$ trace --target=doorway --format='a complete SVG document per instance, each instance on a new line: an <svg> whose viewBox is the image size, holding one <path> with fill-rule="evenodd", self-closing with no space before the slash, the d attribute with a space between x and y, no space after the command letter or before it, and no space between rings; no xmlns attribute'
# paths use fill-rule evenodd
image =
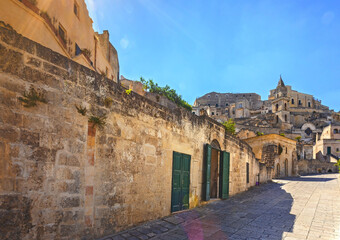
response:
<svg viewBox="0 0 340 240"><path fill-rule="evenodd" d="M278 162L276 169L276 177L279 178L280 176L280 165Z"/></svg>
<svg viewBox="0 0 340 240"><path fill-rule="evenodd" d="M216 149L212 149L211 152L211 162L210 181L210 198L217 198L218 188L219 187L217 183L218 183L219 178L218 173L219 173L218 154L219 156L218 152L220 152Z"/></svg>
<svg viewBox="0 0 340 240"><path fill-rule="evenodd" d="M230 155L229 153L221 150L218 143L215 139L211 144L206 144L204 154L203 169L202 200L208 201L212 198L219 198L226 199L229 195L229 175Z"/></svg>

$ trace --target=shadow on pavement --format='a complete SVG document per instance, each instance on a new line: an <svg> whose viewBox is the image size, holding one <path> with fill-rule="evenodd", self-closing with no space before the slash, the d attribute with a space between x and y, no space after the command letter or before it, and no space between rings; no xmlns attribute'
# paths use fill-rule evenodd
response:
<svg viewBox="0 0 340 240"><path fill-rule="evenodd" d="M236 195L227 200L214 201L204 206L195 208L188 211L182 212L154 221L138 226L134 228L102 239L108 240L121 239L167 239L171 240L178 239L186 239L195 240L212 239L216 240L221 239L235 240L248 239L271 239L269 240L282 239L283 232L291 232L295 219L295 215L289 214L293 203L291 195L281 188L282 184L273 182L254 187L247 191Z"/></svg>

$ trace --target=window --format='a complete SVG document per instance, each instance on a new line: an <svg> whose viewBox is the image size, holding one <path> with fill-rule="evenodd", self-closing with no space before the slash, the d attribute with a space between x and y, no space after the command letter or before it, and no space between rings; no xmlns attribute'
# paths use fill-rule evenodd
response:
<svg viewBox="0 0 340 240"><path fill-rule="evenodd" d="M308 107L310 108L311 107L311 103L309 101L308 103Z"/></svg>
<svg viewBox="0 0 340 240"><path fill-rule="evenodd" d="M208 98L210 98L210 95L208 95Z"/></svg>
<svg viewBox="0 0 340 240"><path fill-rule="evenodd" d="M226 103L226 106L228 106L228 103Z"/></svg>
<svg viewBox="0 0 340 240"><path fill-rule="evenodd" d="M285 115L285 122L287 122L287 115Z"/></svg>
<svg viewBox="0 0 340 240"><path fill-rule="evenodd" d="M77 56L81 54L81 50L79 46L78 47L77 43L75 43L75 55Z"/></svg>
<svg viewBox="0 0 340 240"><path fill-rule="evenodd" d="M210 107L210 104L207 105Z"/></svg>
<svg viewBox="0 0 340 240"><path fill-rule="evenodd" d="M242 103L240 103L239 106L239 108L242 108Z"/></svg>
<svg viewBox="0 0 340 240"><path fill-rule="evenodd" d="M216 104L216 107L218 107L218 104Z"/></svg>
<svg viewBox="0 0 340 240"><path fill-rule="evenodd" d="M216 93L215 97L217 98L218 96Z"/></svg>
<svg viewBox="0 0 340 240"><path fill-rule="evenodd" d="M286 111L287 109L287 104L285 102L284 107Z"/></svg>
<svg viewBox="0 0 340 240"><path fill-rule="evenodd" d="M212 112L212 115L214 115L214 112Z"/></svg>
<svg viewBox="0 0 340 240"><path fill-rule="evenodd" d="M79 7L77 3L75 1L74 3L74 13L79 19Z"/></svg>
<svg viewBox="0 0 340 240"><path fill-rule="evenodd" d="M288 154L288 147L286 147L286 154Z"/></svg>
<svg viewBox="0 0 340 240"><path fill-rule="evenodd" d="M276 116L276 123L279 123L279 118L280 117Z"/></svg>
<svg viewBox="0 0 340 240"><path fill-rule="evenodd" d="M246 163L246 180L248 184L249 182L249 163Z"/></svg>
<svg viewBox="0 0 340 240"><path fill-rule="evenodd" d="M339 152L339 148L337 148L336 151Z"/></svg>
<svg viewBox="0 0 340 240"><path fill-rule="evenodd" d="M66 43L66 32L64 28L60 25L59 26L59 30L58 31L60 38L63 42L65 45Z"/></svg>
<svg viewBox="0 0 340 240"><path fill-rule="evenodd" d="M338 129L334 129L333 132L334 134L338 134L338 132L339 134Z"/></svg>
<svg viewBox="0 0 340 240"><path fill-rule="evenodd" d="M301 100L298 100L298 105L302 105Z"/></svg>
<svg viewBox="0 0 340 240"><path fill-rule="evenodd" d="M291 99L291 104L295 104L294 99Z"/></svg>
<svg viewBox="0 0 340 240"><path fill-rule="evenodd" d="M280 105L276 104L276 111L278 111L279 106Z"/></svg>
<svg viewBox="0 0 340 240"><path fill-rule="evenodd" d="M195 115L195 112L193 112L191 113Z"/></svg>

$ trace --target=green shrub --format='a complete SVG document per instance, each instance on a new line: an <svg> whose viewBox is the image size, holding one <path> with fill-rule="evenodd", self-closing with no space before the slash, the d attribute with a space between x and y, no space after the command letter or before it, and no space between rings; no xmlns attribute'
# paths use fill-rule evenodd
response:
<svg viewBox="0 0 340 240"><path fill-rule="evenodd" d="M230 133L231 134L235 135L235 123L233 119L227 119L229 120L223 123L223 124L226 130L226 132Z"/></svg>
<svg viewBox="0 0 340 240"><path fill-rule="evenodd" d="M140 81L143 85L143 89L149 92L156 93L163 96L167 97L169 100L173 102L179 106L186 108L188 110L192 111L192 106L189 104L184 100L183 100L181 95L178 95L174 89L171 89L167 84L165 87L161 87L157 85L159 84L153 82L153 80L146 80L142 77L141 76Z"/></svg>

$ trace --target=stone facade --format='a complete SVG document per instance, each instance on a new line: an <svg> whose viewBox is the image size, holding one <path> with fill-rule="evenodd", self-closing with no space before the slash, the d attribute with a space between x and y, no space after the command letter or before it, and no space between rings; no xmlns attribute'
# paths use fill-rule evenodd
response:
<svg viewBox="0 0 340 240"><path fill-rule="evenodd" d="M246 190L255 184L260 166L248 144L237 138L226 134L223 125L206 116L196 116L184 109L179 108L171 110L133 92L127 94L124 88L99 74L45 47L18 34L9 27L0 26L0 170L0 207L1 221L0 234L2 239L91 239L109 234L139 223L169 215L171 206L172 173L173 151L184 153L191 156L190 173L189 208L196 207L202 203L204 145L218 142L221 150L230 152L229 194L233 195ZM27 109L20 99L33 88L47 100ZM106 115L106 123L103 129L90 123L88 116L96 119ZM87 117L77 112L75 105L87 107ZM104 100L111 98L110 105ZM246 165L250 168L247 177Z"/></svg>
<svg viewBox="0 0 340 240"><path fill-rule="evenodd" d="M268 134L268 135L252 137L244 140L251 146L254 153L257 159L259 159L261 163L265 164L268 169L264 172L270 174L261 176L259 177L266 180L277 177L283 177L294 176L296 173L296 163L297 159L296 150L296 141L290 139L276 134Z"/></svg>
<svg viewBox="0 0 340 240"><path fill-rule="evenodd" d="M107 30L100 34L94 31L92 25L93 21L90 17L84 0L76 0L72 1L66 0L37 0L33 1L27 0L9 0L7 1L0 1L0 20L8 24L19 33L28 38L50 49L63 55L84 66L96 71L117 82L119 74L119 65L117 51L109 41L109 34Z"/></svg>
<svg viewBox="0 0 340 240"><path fill-rule="evenodd" d="M330 125L324 128L322 133L320 137L318 134L315 145L313 147L313 157L314 159L319 158L318 155L324 157L324 156L328 156L332 162L336 162L340 157L340 124L330 124Z"/></svg>

